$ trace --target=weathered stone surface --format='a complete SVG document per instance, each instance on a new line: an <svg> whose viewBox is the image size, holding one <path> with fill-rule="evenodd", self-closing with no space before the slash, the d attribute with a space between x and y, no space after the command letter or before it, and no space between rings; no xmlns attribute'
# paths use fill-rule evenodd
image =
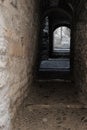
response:
<svg viewBox="0 0 87 130"><path fill-rule="evenodd" d="M81 102L82 100L82 103L87 104L87 26L86 28L87 24L87 1L85 1L84 4L84 6L81 12L80 17L75 29L74 34L74 43L73 41L75 50L74 62L75 60L74 65L74 71L76 84L80 91L79 92L79 97Z"/></svg>
<svg viewBox="0 0 87 130"><path fill-rule="evenodd" d="M26 97L29 90L30 89L33 76L32 74L33 72L33 66L35 59L36 56L35 51L37 44L38 24L38 2L34 0L8 0L0 0L0 130L11 130L11 121L13 118L19 105L20 105L25 97Z"/></svg>

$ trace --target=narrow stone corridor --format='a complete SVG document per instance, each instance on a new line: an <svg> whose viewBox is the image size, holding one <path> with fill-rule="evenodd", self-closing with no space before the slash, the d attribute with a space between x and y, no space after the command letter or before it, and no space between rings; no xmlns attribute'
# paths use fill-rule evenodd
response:
<svg viewBox="0 0 87 130"><path fill-rule="evenodd" d="M20 107L14 122L13 123L13 130L87 130L87 111L86 106L85 106L79 102L78 98L77 87L76 89L73 83L69 82L46 81L42 81L34 84L30 92L29 97L26 98L24 102Z"/></svg>
<svg viewBox="0 0 87 130"><path fill-rule="evenodd" d="M0 0L0 130L87 130L87 16L87 0ZM74 83L70 82L71 79Z"/></svg>

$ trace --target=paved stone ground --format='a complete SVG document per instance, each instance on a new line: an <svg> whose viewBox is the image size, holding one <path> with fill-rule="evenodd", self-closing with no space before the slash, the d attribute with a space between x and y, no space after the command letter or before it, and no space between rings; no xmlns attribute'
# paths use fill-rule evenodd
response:
<svg viewBox="0 0 87 130"><path fill-rule="evenodd" d="M13 130L87 130L87 109L85 108L84 108L83 104L79 103L78 98L77 90L72 83L72 86L71 83L66 83L48 82L42 82L38 84L36 83L31 90L29 97L26 99L19 110L17 115L13 124L14 124Z"/></svg>

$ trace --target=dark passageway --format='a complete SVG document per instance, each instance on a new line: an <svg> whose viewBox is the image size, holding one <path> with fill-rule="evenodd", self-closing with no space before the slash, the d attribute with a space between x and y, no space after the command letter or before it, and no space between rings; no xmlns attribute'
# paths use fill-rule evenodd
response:
<svg viewBox="0 0 87 130"><path fill-rule="evenodd" d="M87 130L87 0L0 0L0 130Z"/></svg>
<svg viewBox="0 0 87 130"><path fill-rule="evenodd" d="M73 79L73 63L74 65L73 56L73 49L74 47L72 39L73 27L74 21L75 21L78 14L81 9L80 7L82 3L78 3L82 1L79 1L75 2L74 0L70 1L62 0L56 0L52 2L53 1L44 0L46 1L41 1L41 6L40 4L41 10L41 20L40 38L39 47L39 64L38 68L39 74L39 78L44 79L60 79L71 80L72 77ZM79 7L78 9L77 11L77 7Z"/></svg>

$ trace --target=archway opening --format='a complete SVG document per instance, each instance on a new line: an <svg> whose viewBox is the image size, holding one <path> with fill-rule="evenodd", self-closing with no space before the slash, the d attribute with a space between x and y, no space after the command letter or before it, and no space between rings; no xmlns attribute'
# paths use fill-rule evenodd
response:
<svg viewBox="0 0 87 130"><path fill-rule="evenodd" d="M56 53L54 52L59 53L61 53L61 56L63 53L68 54L66 53L70 54L70 48L71 34L71 29L65 26L61 26L61 27L56 28L53 33L53 52Z"/></svg>

